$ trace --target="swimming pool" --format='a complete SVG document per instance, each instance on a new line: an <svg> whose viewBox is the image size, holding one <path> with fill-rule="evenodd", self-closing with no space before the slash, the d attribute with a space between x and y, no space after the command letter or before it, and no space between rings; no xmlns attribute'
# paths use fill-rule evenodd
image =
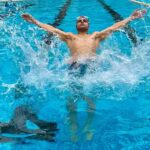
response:
<svg viewBox="0 0 150 150"><path fill-rule="evenodd" d="M76 101L79 127L78 132L78 141L74 142L70 141L70 131L68 125L68 113L66 109L67 99L70 94L69 85L70 80L68 76L68 72L66 63L70 55L67 46L56 37L52 37L49 45L45 44L47 33L39 28L24 21L20 16L24 11L30 13L36 18L43 22L52 24L65 31L77 33L75 26L76 17L82 15L90 16L90 33L101 30L111 25L116 21L129 16L133 10L142 7L134 4L127 0L116 1L110 0L91 0L87 1L73 0L37 0L29 1L17 2L17 9L12 11L5 8L3 3L0 3L1 10L0 25L0 115L0 122L9 122L16 107L23 105L27 105L33 109L41 119L50 121L57 122L59 131L56 133L55 142L51 142L44 140L23 138L24 135L17 139L10 141L0 143L0 149L37 149L49 150L62 149L66 150L68 149L111 150L135 150L146 150L150 149L150 81L150 65L149 61L150 57L150 29L149 10L144 19L140 19L130 23L128 27L117 32L111 35L107 40L103 41L97 51L98 55L97 58L100 65L94 74L87 74L78 82L83 84L83 92L90 97L92 97L96 106L96 110L88 109L94 112L94 119L92 124L92 128L94 135L90 141L86 140L85 134L83 131L83 126L86 120L87 116L86 110L87 106L86 102L81 99ZM28 121L27 126L33 129L37 128L36 125ZM145 2L150 2L147 0L142 0ZM9 134L4 136L10 137ZM30 7L23 7L28 5Z"/></svg>

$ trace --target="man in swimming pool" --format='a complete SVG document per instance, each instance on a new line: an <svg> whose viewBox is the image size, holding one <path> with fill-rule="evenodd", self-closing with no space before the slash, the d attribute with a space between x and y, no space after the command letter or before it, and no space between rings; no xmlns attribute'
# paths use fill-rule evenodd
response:
<svg viewBox="0 0 150 150"><path fill-rule="evenodd" d="M145 10L135 10L132 15L125 19L119 22L118 22L104 30L95 32L91 34L88 34L89 25L89 21L88 17L84 16L77 17L76 26L78 33L79 34L67 33L56 28L50 25L45 24L40 22L32 17L32 16L27 14L23 14L22 16L25 20L38 26L42 28L47 31L57 35L62 40L67 43L71 53L70 70L75 69L80 69L80 73L83 74L85 73L85 68L81 63L82 61L86 62L95 58L96 54L96 50L99 45L99 43L105 39L113 32L123 27L133 20L137 19L142 17L146 12ZM71 137L75 142L77 139L76 133L77 131L77 125L76 116L77 118L76 109L76 105L74 100L75 96L68 100L68 103L67 108L69 112L70 126L72 133ZM90 140L93 136L92 132L90 132L89 133L91 124L93 117L93 111L91 112L89 109L88 114L88 117L86 122L84 128L85 133L87 133L87 139ZM95 105L93 101L85 95L81 94L80 96L85 100L86 100L89 108L90 109L95 110Z"/></svg>

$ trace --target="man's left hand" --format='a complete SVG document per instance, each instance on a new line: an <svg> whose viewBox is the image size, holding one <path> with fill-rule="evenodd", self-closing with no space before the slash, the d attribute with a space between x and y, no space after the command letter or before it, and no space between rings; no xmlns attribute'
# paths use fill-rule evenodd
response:
<svg viewBox="0 0 150 150"><path fill-rule="evenodd" d="M145 13L146 15L146 10L135 10L130 17L131 19L132 20L140 18L144 16Z"/></svg>

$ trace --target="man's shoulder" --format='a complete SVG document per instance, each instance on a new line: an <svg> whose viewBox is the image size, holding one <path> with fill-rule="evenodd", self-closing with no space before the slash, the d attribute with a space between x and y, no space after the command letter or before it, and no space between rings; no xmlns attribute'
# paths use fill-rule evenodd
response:
<svg viewBox="0 0 150 150"><path fill-rule="evenodd" d="M99 31L95 31L91 34L92 38L96 38L100 32Z"/></svg>
<svg viewBox="0 0 150 150"><path fill-rule="evenodd" d="M76 35L71 32L67 32L66 35L67 33L68 38L75 38Z"/></svg>
<svg viewBox="0 0 150 150"><path fill-rule="evenodd" d="M67 32L67 34L71 36L75 36L76 35L71 32Z"/></svg>
<svg viewBox="0 0 150 150"><path fill-rule="evenodd" d="M99 32L100 31L95 31L90 35L97 35Z"/></svg>

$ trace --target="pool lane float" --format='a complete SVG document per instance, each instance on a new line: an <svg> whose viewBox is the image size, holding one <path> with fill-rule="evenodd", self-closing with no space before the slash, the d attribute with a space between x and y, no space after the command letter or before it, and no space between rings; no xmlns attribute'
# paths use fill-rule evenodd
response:
<svg viewBox="0 0 150 150"><path fill-rule="evenodd" d="M21 2L25 0L23 0L0 0L0 2Z"/></svg>
<svg viewBox="0 0 150 150"><path fill-rule="evenodd" d="M136 0L130 0L131 2L141 5L148 7L150 7L150 3L141 2Z"/></svg>
<svg viewBox="0 0 150 150"><path fill-rule="evenodd" d="M5 4L5 8L6 8L10 9L7 11L7 13L0 14L0 20L4 19L5 18L13 15L18 12L22 11L28 8L29 7L36 5L34 4L26 4L22 6L17 7L16 4L17 3L14 3L10 5L8 5L10 4L6 2Z"/></svg>

